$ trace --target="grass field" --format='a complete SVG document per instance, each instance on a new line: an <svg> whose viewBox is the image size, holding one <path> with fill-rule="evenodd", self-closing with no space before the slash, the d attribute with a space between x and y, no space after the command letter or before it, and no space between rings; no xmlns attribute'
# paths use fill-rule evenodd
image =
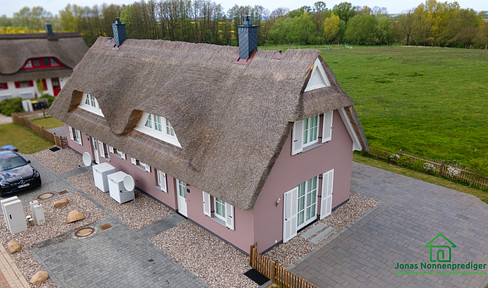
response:
<svg viewBox="0 0 488 288"><path fill-rule="evenodd" d="M32 122L42 127L47 130L53 128L61 127L64 126L64 123L53 117L43 117L41 118L37 118L32 120Z"/></svg>
<svg viewBox="0 0 488 288"><path fill-rule="evenodd" d="M322 56L332 69L345 92L355 101L355 105L370 145L374 147L394 152L399 149L423 157L455 163L476 168L488 175L488 85L488 51L477 50L425 47L357 47L347 48L343 46L310 46L295 48L322 49ZM291 47L275 47L267 46L259 49L274 49Z"/></svg>
<svg viewBox="0 0 488 288"><path fill-rule="evenodd" d="M13 145L19 149L19 152L28 154L43 150L54 145L27 128L13 123L0 125L0 147L9 144Z"/></svg>

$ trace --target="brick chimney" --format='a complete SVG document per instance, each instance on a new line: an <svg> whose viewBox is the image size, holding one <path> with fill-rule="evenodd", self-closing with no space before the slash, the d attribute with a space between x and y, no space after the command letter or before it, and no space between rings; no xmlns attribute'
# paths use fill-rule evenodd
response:
<svg viewBox="0 0 488 288"><path fill-rule="evenodd" d="M119 46L127 39L126 34L125 24L122 24L119 17L116 17L115 23L112 24L113 30L113 35L115 43L115 44L117 47Z"/></svg>
<svg viewBox="0 0 488 288"><path fill-rule="evenodd" d="M52 25L50 23L46 23L45 25L45 29L47 34L47 36L54 36L52 28Z"/></svg>
<svg viewBox="0 0 488 288"><path fill-rule="evenodd" d="M250 18L251 17L247 15L243 25L238 26L239 40L239 59L249 59L253 52L257 50L257 29L258 25L252 25Z"/></svg>

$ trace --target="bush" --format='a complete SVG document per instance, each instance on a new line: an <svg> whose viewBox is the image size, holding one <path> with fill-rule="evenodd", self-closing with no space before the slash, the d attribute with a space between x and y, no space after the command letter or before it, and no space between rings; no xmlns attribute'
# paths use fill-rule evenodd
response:
<svg viewBox="0 0 488 288"><path fill-rule="evenodd" d="M23 99L19 97L15 97L17 98L12 98L6 99L0 102L0 113L1 113L7 116L11 116L13 112L14 113L22 112L22 101Z"/></svg>
<svg viewBox="0 0 488 288"><path fill-rule="evenodd" d="M44 94L39 98L44 98L48 99L48 106L51 107L51 105L55 99L55 97L48 94Z"/></svg>

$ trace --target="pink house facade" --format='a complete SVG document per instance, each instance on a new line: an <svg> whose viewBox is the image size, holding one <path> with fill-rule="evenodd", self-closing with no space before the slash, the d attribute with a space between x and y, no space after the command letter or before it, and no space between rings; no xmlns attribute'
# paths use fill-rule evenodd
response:
<svg viewBox="0 0 488 288"><path fill-rule="evenodd" d="M340 88L331 70L315 50L289 50L285 53L252 49L243 53L234 47L152 40L116 40L100 37L74 71L72 76L55 101L50 113L66 123L69 147L80 153L89 152L96 163L108 162L118 170L134 177L136 187L244 252L254 243L263 251L294 238L299 230L328 215L349 199L353 151L369 149L351 100ZM249 22L244 24L238 33L253 33ZM96 69L93 63L112 65L110 69Z"/></svg>

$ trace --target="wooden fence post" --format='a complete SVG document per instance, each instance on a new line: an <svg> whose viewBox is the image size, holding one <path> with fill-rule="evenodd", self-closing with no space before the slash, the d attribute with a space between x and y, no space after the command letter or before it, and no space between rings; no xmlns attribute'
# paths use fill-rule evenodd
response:
<svg viewBox="0 0 488 288"><path fill-rule="evenodd" d="M444 162L442 159L439 173L439 176L443 177L442 176L444 166Z"/></svg>

